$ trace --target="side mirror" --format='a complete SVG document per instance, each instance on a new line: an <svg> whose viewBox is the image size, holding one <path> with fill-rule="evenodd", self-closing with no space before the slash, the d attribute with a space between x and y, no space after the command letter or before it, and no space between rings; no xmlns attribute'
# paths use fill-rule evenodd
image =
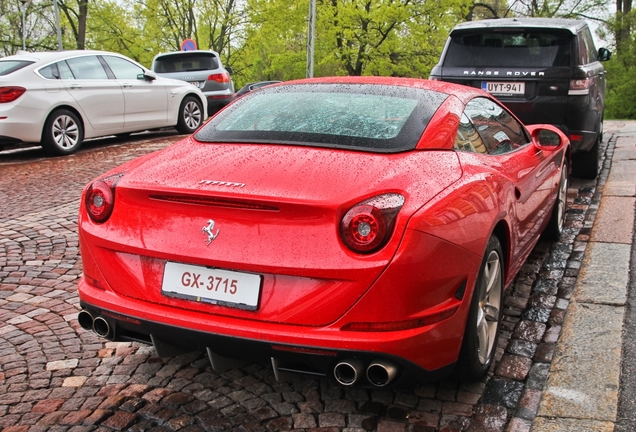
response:
<svg viewBox="0 0 636 432"><path fill-rule="evenodd" d="M565 143L567 143L568 139L558 128L550 125L532 125L527 127L531 134L534 145L538 148L543 150L552 151L559 149Z"/></svg>
<svg viewBox="0 0 636 432"><path fill-rule="evenodd" d="M605 48L599 48L598 53L598 55L600 62L610 60L611 56L611 51Z"/></svg>
<svg viewBox="0 0 636 432"><path fill-rule="evenodd" d="M226 69L226 71L231 75L233 75L234 71L233 73L233 68L228 66L224 68Z"/></svg>
<svg viewBox="0 0 636 432"><path fill-rule="evenodd" d="M145 70L143 73L138 75L137 78L138 79L142 80L142 79L150 81L156 80L157 79L157 75L153 72L148 70Z"/></svg>

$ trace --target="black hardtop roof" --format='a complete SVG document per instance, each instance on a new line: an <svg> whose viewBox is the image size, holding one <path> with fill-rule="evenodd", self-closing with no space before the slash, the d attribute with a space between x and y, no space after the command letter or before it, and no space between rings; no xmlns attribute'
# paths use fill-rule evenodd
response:
<svg viewBox="0 0 636 432"><path fill-rule="evenodd" d="M485 29L494 30L502 28L509 29L543 29L558 29L567 30L574 34L580 29L587 26L587 22L583 20L552 18L502 18L500 19L486 19L461 23L455 26L451 32L451 34L456 31L461 31Z"/></svg>

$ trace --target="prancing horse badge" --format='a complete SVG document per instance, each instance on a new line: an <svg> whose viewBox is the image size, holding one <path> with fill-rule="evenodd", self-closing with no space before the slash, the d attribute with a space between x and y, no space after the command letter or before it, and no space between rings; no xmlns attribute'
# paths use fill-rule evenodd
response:
<svg viewBox="0 0 636 432"><path fill-rule="evenodd" d="M216 229L216 233L213 232L215 224L215 222L211 219L209 220L208 221L208 225L202 228L202 232L207 235L207 242L206 246L210 246L208 245L219 235L220 229Z"/></svg>

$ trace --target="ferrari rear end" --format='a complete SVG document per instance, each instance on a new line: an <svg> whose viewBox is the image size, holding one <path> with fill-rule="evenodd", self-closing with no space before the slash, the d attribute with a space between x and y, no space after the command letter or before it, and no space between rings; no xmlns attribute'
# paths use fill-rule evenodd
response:
<svg viewBox="0 0 636 432"><path fill-rule="evenodd" d="M80 325L109 340L152 343L161 357L194 350L206 351L216 371L236 366L239 360L271 363L277 377L289 371L332 377L341 384L383 386L403 381L436 379L450 372L459 354L469 305L464 299L475 284L482 252L472 246L470 233L458 244L439 235L444 210L440 203L463 174L454 151L423 151L415 149L422 138L439 141L446 131L436 128L447 113L446 94L409 87L317 83L257 90L224 110L195 135L162 151L131 162L103 175L84 188L79 218L79 236L85 275L78 285L81 303ZM362 116L372 106L372 115Z"/></svg>

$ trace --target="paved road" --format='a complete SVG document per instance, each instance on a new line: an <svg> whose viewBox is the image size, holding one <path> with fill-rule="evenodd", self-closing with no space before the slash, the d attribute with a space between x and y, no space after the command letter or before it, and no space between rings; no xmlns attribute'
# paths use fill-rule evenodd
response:
<svg viewBox="0 0 636 432"><path fill-rule="evenodd" d="M82 151L69 157L45 158L40 150L0 152L0 429L4 432L31 431L220 431L280 431L284 430L412 432L493 431L528 432L537 411L598 205L597 182L573 180L567 196L570 204L565 235L559 243L539 242L505 297L506 309L496 363L485 381L466 385L449 380L404 390L343 389L327 381L300 376L288 382L278 383L269 368L255 364L221 374L212 372L204 355L197 353L171 358L158 358L151 347L135 343L107 343L77 325L78 299L75 286L82 270L75 224L81 187L99 174L123 162L169 145L180 137L170 134L133 137L131 141L109 139L89 142ZM603 147L612 149L614 139L610 126Z"/></svg>

